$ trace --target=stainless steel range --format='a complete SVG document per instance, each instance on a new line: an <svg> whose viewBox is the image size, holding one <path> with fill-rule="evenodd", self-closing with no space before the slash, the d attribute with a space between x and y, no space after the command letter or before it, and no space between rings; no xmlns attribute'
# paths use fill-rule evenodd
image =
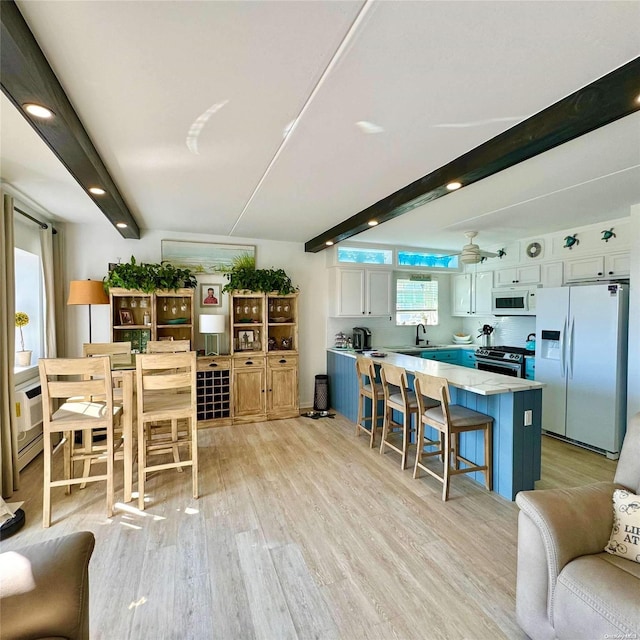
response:
<svg viewBox="0 0 640 640"><path fill-rule="evenodd" d="M497 346L499 347L480 348L475 351L477 369L514 377L525 377L525 356L529 355L533 356L536 352L519 347Z"/></svg>

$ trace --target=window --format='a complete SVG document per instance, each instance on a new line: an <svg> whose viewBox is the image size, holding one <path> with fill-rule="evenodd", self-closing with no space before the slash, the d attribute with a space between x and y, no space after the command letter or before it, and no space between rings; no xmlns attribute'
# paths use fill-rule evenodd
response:
<svg viewBox="0 0 640 640"><path fill-rule="evenodd" d="M362 248L352 247L338 247L337 256L338 263L347 263L385 265L391 265L393 260L393 251L390 249Z"/></svg>
<svg viewBox="0 0 640 640"><path fill-rule="evenodd" d="M396 325L416 325L420 323L428 325L438 325L438 280L431 280L431 276L417 275L398 278L396 282Z"/></svg>
<svg viewBox="0 0 640 640"><path fill-rule="evenodd" d="M15 309L26 313L29 317L29 324L22 328L25 350L32 350L31 365L37 364L38 358L43 356L43 343L44 331L42 277L40 256L18 248L14 248L15 270ZM16 327L15 344L16 351L21 350L20 330Z"/></svg>
<svg viewBox="0 0 640 640"><path fill-rule="evenodd" d="M435 268L458 269L458 255L447 255L431 253L406 251L398 251L397 258L398 266L405 267L420 267Z"/></svg>

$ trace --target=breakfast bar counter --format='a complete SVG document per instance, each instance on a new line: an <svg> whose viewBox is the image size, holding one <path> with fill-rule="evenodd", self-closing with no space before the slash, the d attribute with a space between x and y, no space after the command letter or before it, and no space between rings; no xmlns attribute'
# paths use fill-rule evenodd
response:
<svg viewBox="0 0 640 640"><path fill-rule="evenodd" d="M536 480L540 479L541 445L542 384L535 381L492 373L408 355L387 352L385 357L368 356L378 365L387 362L406 369L412 387L412 374L416 371L445 378L449 381L452 402L494 417L493 438L493 490L512 501L519 491L533 489ZM355 423L357 418L358 384L355 368L356 353L350 350L327 349L327 362L331 407ZM483 445L481 433L462 434L461 445L461 454L472 460L483 460ZM481 474L468 474L478 482L482 482Z"/></svg>

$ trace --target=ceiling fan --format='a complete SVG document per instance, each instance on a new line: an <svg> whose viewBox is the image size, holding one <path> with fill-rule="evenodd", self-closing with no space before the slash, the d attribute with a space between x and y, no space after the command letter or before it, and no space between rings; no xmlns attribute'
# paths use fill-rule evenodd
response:
<svg viewBox="0 0 640 640"><path fill-rule="evenodd" d="M481 250L479 246L472 241L479 233L475 231L469 231L464 234L469 240L468 244L464 245L459 253L455 254L460 256L460 261L465 264L476 264L482 262L484 259L489 258L497 257L501 254L482 250Z"/></svg>

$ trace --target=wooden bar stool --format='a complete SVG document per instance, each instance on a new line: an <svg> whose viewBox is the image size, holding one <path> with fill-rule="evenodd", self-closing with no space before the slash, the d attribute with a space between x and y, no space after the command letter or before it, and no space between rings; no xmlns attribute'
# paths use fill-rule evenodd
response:
<svg viewBox="0 0 640 640"><path fill-rule="evenodd" d="M420 413L417 441L418 445L413 477L418 478L418 468L423 470L443 483L442 501L447 501L449 492L450 476L454 475L479 471L483 472L487 490L492 490L492 432L493 418L465 407L450 404L450 396L448 380L438 377L416 372L414 385L418 403L423 403ZM479 465L459 455L458 437L461 433L480 430L484 431L484 465ZM435 445L435 441L424 438L424 425L435 428L441 435L442 446L438 451L423 454L423 445ZM442 454L443 460L443 475L439 474L422 463L422 456ZM424 401L436 399L440 400L440 406L428 408ZM460 469L460 462L468 466Z"/></svg>
<svg viewBox="0 0 640 640"><path fill-rule="evenodd" d="M418 408L415 392L408 388L406 371L402 368L384 362L381 366L381 378L385 404L382 437L380 449L380 455L384 454L386 446L401 454L401 468L405 469L407 465L407 457L411 434L416 429L412 425L411 418L415 415L414 426L417 422ZM393 410L402 413L402 423L393 421ZM399 432L402 436L401 444L396 443ZM398 428L402 431L393 431Z"/></svg>
<svg viewBox="0 0 640 640"><path fill-rule="evenodd" d="M44 482L43 499L43 527L49 527L51 522L51 487L65 486L67 494L71 493L71 485L102 481L106 482L107 516L113 516L114 492L114 424L119 422L122 408L114 405L110 361L108 357L95 358L39 359L39 367L43 405ZM82 444L76 445L74 435L76 431L87 431L87 440L97 428L105 431L107 444L97 450L92 448L86 449ZM75 462L86 461L106 463L106 473L74 478L73 467ZM61 448L64 452L64 480L53 480L52 458ZM64 435L56 448L52 448L52 436L55 432Z"/></svg>
<svg viewBox="0 0 640 640"><path fill-rule="evenodd" d="M196 399L196 354L192 351L187 353L139 354L136 358L136 369L138 420L138 471L139 509L144 510L145 484L147 475L152 472L173 468L180 470L189 465L192 469L193 498L198 498L198 445ZM149 456L174 453L174 461L155 464L149 464ZM175 455L176 449L187 450L183 459Z"/></svg>
<svg viewBox="0 0 640 640"><path fill-rule="evenodd" d="M135 448L133 442L133 395L130 390L126 408L122 377L115 377L112 372L113 390L113 400L115 405L122 407L122 418L114 433L115 442L119 437L123 437L123 446L116 451L116 460L123 459L124 502L130 502L133 483L133 465ZM109 356L111 364L111 369L131 364L131 342L113 342L109 343L83 343L83 357ZM104 434L94 432L92 439L87 437L83 443L86 450L100 448L100 442L96 443L95 435L99 438ZM88 476L90 460L86 460L82 476Z"/></svg>
<svg viewBox="0 0 640 640"><path fill-rule="evenodd" d="M374 448L375 438L375 431L378 426L378 420L383 419L383 415L378 415L378 401L384 401L384 392L381 385L376 382L375 366L372 360L361 356L356 356L356 369L358 380L359 391L358 406L358 413L356 425L356 436L360 436L360 431L364 431L370 438L370 448ZM366 399L370 400L372 405L371 416L365 416L365 407ZM367 423L371 425L367 429Z"/></svg>
<svg viewBox="0 0 640 640"><path fill-rule="evenodd" d="M147 341L147 353L166 353L189 352L191 348L189 340L162 340L158 341Z"/></svg>

